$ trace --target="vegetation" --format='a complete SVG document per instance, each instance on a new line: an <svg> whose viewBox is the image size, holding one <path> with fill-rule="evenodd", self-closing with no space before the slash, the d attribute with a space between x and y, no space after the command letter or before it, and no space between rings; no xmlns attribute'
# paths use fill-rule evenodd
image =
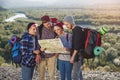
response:
<svg viewBox="0 0 120 80"><path fill-rule="evenodd" d="M0 32L0 65L4 64L5 63L11 64L10 50L10 46L8 45L8 41L13 34L20 36L25 32L27 24L30 22L35 22L39 24L41 24L40 17L44 15L48 15L51 17L55 17L59 19L61 21L63 20L64 16L69 15L73 15L74 19L75 17L75 22L79 25L90 26L90 28L93 28L94 26L94 29L98 30L101 26L106 25L111 29L108 33L103 36L102 37L102 43L103 53L99 56L97 56L93 61L92 59L87 61L86 59L85 62L85 66L93 70L100 70L101 68L107 71L120 71L120 33L120 6L116 5L116 6L107 7L103 8L92 7L76 8L64 9L66 8L59 9L55 8L49 9L45 8L27 9L7 10L1 10L1 7L0 10L0 27L1 31ZM13 22L5 22L4 20L15 14L15 12L21 12L27 15L28 19L25 19L21 18L15 20L17 21Z"/></svg>

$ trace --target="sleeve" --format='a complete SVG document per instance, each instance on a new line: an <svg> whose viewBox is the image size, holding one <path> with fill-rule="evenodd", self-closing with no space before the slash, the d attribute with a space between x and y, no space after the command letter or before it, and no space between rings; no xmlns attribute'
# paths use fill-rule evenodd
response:
<svg viewBox="0 0 120 80"><path fill-rule="evenodd" d="M40 39L39 30L39 25L37 28L37 32L36 33L37 39Z"/></svg>
<svg viewBox="0 0 120 80"><path fill-rule="evenodd" d="M28 51L28 39L26 38L22 38L20 42L20 52L23 54L21 55L25 55Z"/></svg>
<svg viewBox="0 0 120 80"><path fill-rule="evenodd" d="M38 42L38 37L37 36L35 37L36 41L35 39L36 43L36 50L40 50L41 47L39 43Z"/></svg>
<svg viewBox="0 0 120 80"><path fill-rule="evenodd" d="M83 46L82 43L83 33L82 35L83 32L81 31L83 30L78 27L74 27L76 28L73 30L73 50L80 50L82 47Z"/></svg>

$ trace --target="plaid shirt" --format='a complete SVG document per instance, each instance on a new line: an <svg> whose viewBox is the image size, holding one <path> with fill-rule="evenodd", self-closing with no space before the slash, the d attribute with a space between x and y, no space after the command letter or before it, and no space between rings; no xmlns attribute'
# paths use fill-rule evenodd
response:
<svg viewBox="0 0 120 80"><path fill-rule="evenodd" d="M34 43L33 40L32 36L28 33L24 33L24 36L23 34L22 38L20 42L21 46L20 45L20 50L22 53L22 65L29 67L31 67L35 66L36 62L35 61L35 53L34 55L33 50L39 50L38 42L36 37L34 37L35 39L35 41ZM35 47L34 49L34 44L35 43Z"/></svg>
<svg viewBox="0 0 120 80"><path fill-rule="evenodd" d="M55 34L53 30L52 28L52 30L48 30L47 28L43 26L42 31L41 39L54 39L56 35ZM47 54L44 52L42 53L41 54L41 58L48 58L54 56L54 54ZM41 38L39 37L38 37L39 39ZM51 47L53 47L52 45ZM38 33L38 35L39 35L39 34ZM42 47L42 46L41 45L41 47Z"/></svg>

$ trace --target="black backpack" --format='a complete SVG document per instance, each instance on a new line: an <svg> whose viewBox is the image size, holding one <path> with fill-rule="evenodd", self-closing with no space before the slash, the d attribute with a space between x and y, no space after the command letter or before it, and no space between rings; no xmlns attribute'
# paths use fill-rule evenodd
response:
<svg viewBox="0 0 120 80"><path fill-rule="evenodd" d="M85 45L84 43L84 49L81 49L80 52L83 58L90 59L95 57L94 51L95 47L101 46L101 34L95 30L90 29L86 28L83 28L83 29L85 36L85 43L84 41Z"/></svg>

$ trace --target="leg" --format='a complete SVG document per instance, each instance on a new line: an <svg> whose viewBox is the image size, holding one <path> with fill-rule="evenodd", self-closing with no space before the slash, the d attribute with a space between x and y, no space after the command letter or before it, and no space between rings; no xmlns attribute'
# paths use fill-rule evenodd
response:
<svg viewBox="0 0 120 80"><path fill-rule="evenodd" d="M61 79L61 80L65 80L65 74L66 76L65 71L65 66L64 61L60 60L59 59L58 65L59 63L59 68Z"/></svg>
<svg viewBox="0 0 120 80"><path fill-rule="evenodd" d="M33 75L34 71L34 67L32 67L30 68L22 65L22 80L32 80Z"/></svg>
<svg viewBox="0 0 120 80"><path fill-rule="evenodd" d="M44 59L42 60L41 61L39 65L39 70L40 80L45 80L45 71L46 67L45 69L46 65L46 60Z"/></svg>
<svg viewBox="0 0 120 80"><path fill-rule="evenodd" d="M81 67L82 65L82 58L81 56L79 61L74 63L73 66L73 80L83 80L82 71Z"/></svg>
<svg viewBox="0 0 120 80"><path fill-rule="evenodd" d="M56 57L54 56L47 59L47 66L50 79L50 80L54 80L55 74L55 69Z"/></svg>
<svg viewBox="0 0 120 80"><path fill-rule="evenodd" d="M73 63L72 65L70 62L71 61L65 61L65 73L67 77L67 80L72 80L71 74L72 74Z"/></svg>

